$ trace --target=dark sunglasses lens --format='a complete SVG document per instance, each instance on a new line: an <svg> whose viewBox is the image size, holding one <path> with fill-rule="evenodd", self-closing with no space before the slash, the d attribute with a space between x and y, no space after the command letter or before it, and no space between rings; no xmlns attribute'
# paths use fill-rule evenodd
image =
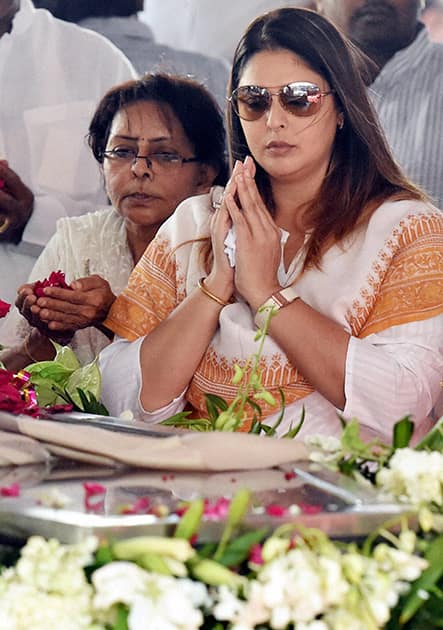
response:
<svg viewBox="0 0 443 630"><path fill-rule="evenodd" d="M317 113L321 106L321 102L322 98L320 88L313 84L295 83L286 86L282 88L280 96L282 105L293 114L300 117L308 117Z"/></svg>
<svg viewBox="0 0 443 630"><path fill-rule="evenodd" d="M259 119L269 107L270 97L269 92L265 89L253 86L244 86L246 87L241 87L234 91L232 98L232 102L235 110L239 117L248 121L254 121Z"/></svg>

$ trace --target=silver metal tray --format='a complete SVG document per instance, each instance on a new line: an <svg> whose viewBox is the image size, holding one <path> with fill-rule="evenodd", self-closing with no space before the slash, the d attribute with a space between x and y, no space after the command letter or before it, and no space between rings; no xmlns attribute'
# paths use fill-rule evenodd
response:
<svg viewBox="0 0 443 630"><path fill-rule="evenodd" d="M63 542L76 542L92 534L102 538L118 538L150 534L169 535L179 519L175 512L181 502L201 497L213 503L223 497L229 499L241 487L250 488L253 498L251 508L244 522L245 529L267 526L271 529L288 522L295 522L307 527L316 527L335 538L350 538L363 537L387 520L408 510L405 506L381 502L372 488L363 488L351 479L308 462L297 462L297 465L274 469L221 473L171 473L86 466L60 459L50 466L25 466L8 470L0 469L0 487L19 482L21 489L19 498L0 497L0 536L3 540L21 541L34 534L57 538ZM91 510L85 506L84 482L98 482L106 489L100 504ZM220 535L224 520L211 520L210 515L204 522L200 531L200 541L214 540ZM132 505L142 497L148 500L154 512L168 512L166 516L159 516L153 513L137 514L122 514L122 506ZM61 510L41 505L42 498L55 489L70 499L70 503ZM275 516L275 511L284 511L280 516Z"/></svg>

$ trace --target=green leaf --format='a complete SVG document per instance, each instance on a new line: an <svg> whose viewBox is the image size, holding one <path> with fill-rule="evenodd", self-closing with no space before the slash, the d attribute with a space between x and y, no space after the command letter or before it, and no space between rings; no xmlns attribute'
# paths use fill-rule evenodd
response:
<svg viewBox="0 0 443 630"><path fill-rule="evenodd" d="M114 560L114 556L112 552L111 546L108 544L101 544L98 548L95 554L95 561L98 566L102 566L113 561Z"/></svg>
<svg viewBox="0 0 443 630"><path fill-rule="evenodd" d="M126 605L122 604L117 604L116 609L116 619L112 627L112 630L128 630L128 624L129 610Z"/></svg>
<svg viewBox="0 0 443 630"><path fill-rule="evenodd" d="M247 397L246 400L247 403L252 407L260 419L262 415L262 413L261 406L252 399L253 398Z"/></svg>
<svg viewBox="0 0 443 630"><path fill-rule="evenodd" d="M263 528L258 530L252 531L236 538L227 546L224 552L220 557L218 561L222 564L229 567L234 567L239 565L247 559L248 559L252 546L259 543L264 539L268 532L268 528Z"/></svg>
<svg viewBox="0 0 443 630"><path fill-rule="evenodd" d="M345 429L346 425L347 427L347 422L344 417L340 414L337 414L340 422L341 424L342 429Z"/></svg>
<svg viewBox="0 0 443 630"><path fill-rule="evenodd" d="M81 367L79 362L75 354L72 349L68 346L63 346L56 343L52 342L56 350L56 355L54 361L62 365L68 369L74 371Z"/></svg>
<svg viewBox="0 0 443 630"><path fill-rule="evenodd" d="M56 395L57 401L61 400L72 405L74 410L85 413L91 413L105 416L109 416L109 412L105 406L99 401L95 397L92 393L84 391L78 388L77 393L77 398L75 399L65 390L53 385L52 390ZM80 401L80 406L77 402L78 398Z"/></svg>
<svg viewBox="0 0 443 630"><path fill-rule="evenodd" d="M246 488L242 488L237 491L231 501L227 517L226 524L221 536L220 541L214 556L214 560L218 560L223 554L235 528L240 524L246 513L249 507L251 496L250 491Z"/></svg>
<svg viewBox="0 0 443 630"><path fill-rule="evenodd" d="M209 419L215 422L219 415L221 411L226 411L228 408L228 403L222 398L216 395L212 394L205 394L205 401L206 407L208 414Z"/></svg>
<svg viewBox="0 0 443 630"><path fill-rule="evenodd" d="M73 370L68 368L61 364L54 361L44 361L36 363L27 366L26 371L30 373L33 385L37 382L42 383L48 382L49 384L56 383L62 385L64 385L73 373Z"/></svg>
<svg viewBox="0 0 443 630"><path fill-rule="evenodd" d="M343 430L341 440L342 446L344 450L353 454L359 454L364 455L367 453L368 447L362 440L360 436L360 426L358 421L353 417L347 424Z"/></svg>
<svg viewBox="0 0 443 630"><path fill-rule="evenodd" d="M278 417L276 422L275 423L272 427L272 432L268 434L272 436L276 434L276 430L280 425L284 417L285 409L286 408L285 401L285 396L284 392L282 388L279 388L280 399L281 403L281 409Z"/></svg>
<svg viewBox="0 0 443 630"><path fill-rule="evenodd" d="M160 422L159 424L167 426L181 426L182 424L186 424L188 416L192 413L189 411L185 411L187 412L180 412Z"/></svg>
<svg viewBox="0 0 443 630"><path fill-rule="evenodd" d="M443 453L443 416L436 424L423 438L415 447L416 450L435 450Z"/></svg>
<svg viewBox="0 0 443 630"><path fill-rule="evenodd" d="M84 412L98 415L109 416L109 412L105 406L97 399L93 393L89 391L85 392L79 388L77 388L77 392L79 397L81 401L81 408L80 410Z"/></svg>
<svg viewBox="0 0 443 630"><path fill-rule="evenodd" d="M405 416L394 425L393 432L393 449L404 448L408 447L413 434L414 428L414 423L410 420L410 416Z"/></svg>
<svg viewBox="0 0 443 630"><path fill-rule="evenodd" d="M94 396L97 401L99 399L101 390L101 374L96 360L74 371L70 376L65 386L66 391L76 403L78 407L82 408L82 401L78 391L79 389L88 392Z"/></svg>
<svg viewBox="0 0 443 630"><path fill-rule="evenodd" d="M400 617L400 621L403 625L408 622L427 601L418 596L419 591L429 591L435 586L440 578L443 574L443 535L439 535L435 540L431 542L425 554L425 558L429 561L429 567L424 571L418 580L413 584L410 592L404 604Z"/></svg>
<svg viewBox="0 0 443 630"><path fill-rule="evenodd" d="M290 428L282 437L285 438L293 439L299 432L304 422L306 413L305 411L305 407L303 406L300 420L296 427L292 428L292 424Z"/></svg>
<svg viewBox="0 0 443 630"><path fill-rule="evenodd" d="M198 548L198 557L202 559L205 558L211 558L216 550L217 545L218 544L213 542L209 542Z"/></svg>

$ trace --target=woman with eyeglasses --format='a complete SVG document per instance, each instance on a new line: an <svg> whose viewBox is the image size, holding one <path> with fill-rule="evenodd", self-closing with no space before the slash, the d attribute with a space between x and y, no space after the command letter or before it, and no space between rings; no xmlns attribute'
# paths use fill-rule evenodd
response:
<svg viewBox="0 0 443 630"><path fill-rule="evenodd" d="M30 276L30 283L19 289L16 309L9 315L1 332L1 342L10 348L0 357L9 369L19 369L37 360L51 359L55 353L50 339L72 345L82 363L90 362L113 336L102 324L115 297L126 286L130 273L159 228L186 197L208 193L212 184L226 184L225 134L223 119L216 102L203 86L190 78L157 73L116 86L106 94L98 105L89 128L89 145L102 170L106 189L111 206L80 217L60 219L57 231L38 260ZM51 271L65 272L69 288L47 287L42 298L34 295L34 282L48 277Z"/></svg>
<svg viewBox="0 0 443 630"><path fill-rule="evenodd" d="M106 324L121 337L101 354L105 402L114 414L129 406L148 422L157 422L186 407L198 418L206 415L204 393L216 394L230 400L236 395L235 370L257 351L256 332L265 325L267 312L273 311L261 361L261 379L277 401L282 390L287 406L279 432L298 422L304 407L305 419L301 434L341 433L340 416L359 419L365 432L390 440L394 422L409 413L416 424L416 437L430 426L427 419L437 399L443 370L443 216L417 187L407 180L391 157L361 78L361 60L350 43L321 15L302 9L283 9L260 16L248 27L237 48L232 69L228 119L233 172L215 212L203 196L186 202L159 232L130 277L129 285L113 305ZM273 425L280 410L261 402L264 418ZM247 430L251 418L247 413L240 429Z"/></svg>

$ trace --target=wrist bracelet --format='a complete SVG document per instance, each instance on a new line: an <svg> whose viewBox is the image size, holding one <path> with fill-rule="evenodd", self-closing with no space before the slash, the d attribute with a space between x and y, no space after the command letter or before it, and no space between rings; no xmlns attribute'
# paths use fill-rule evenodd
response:
<svg viewBox="0 0 443 630"><path fill-rule="evenodd" d="M226 306L230 303L223 300L208 290L204 283L204 278L202 278L198 281L197 285L200 290L208 297L222 306Z"/></svg>
<svg viewBox="0 0 443 630"><path fill-rule="evenodd" d="M269 313L271 309L275 312L291 303L300 297L293 286L290 286L274 293L260 306L255 315L254 319L254 323L257 328L263 328Z"/></svg>
<svg viewBox="0 0 443 630"><path fill-rule="evenodd" d="M22 346L24 351L26 355L32 362L33 363L37 363L38 361L32 354L29 349L28 342L29 344L29 334L24 340Z"/></svg>

